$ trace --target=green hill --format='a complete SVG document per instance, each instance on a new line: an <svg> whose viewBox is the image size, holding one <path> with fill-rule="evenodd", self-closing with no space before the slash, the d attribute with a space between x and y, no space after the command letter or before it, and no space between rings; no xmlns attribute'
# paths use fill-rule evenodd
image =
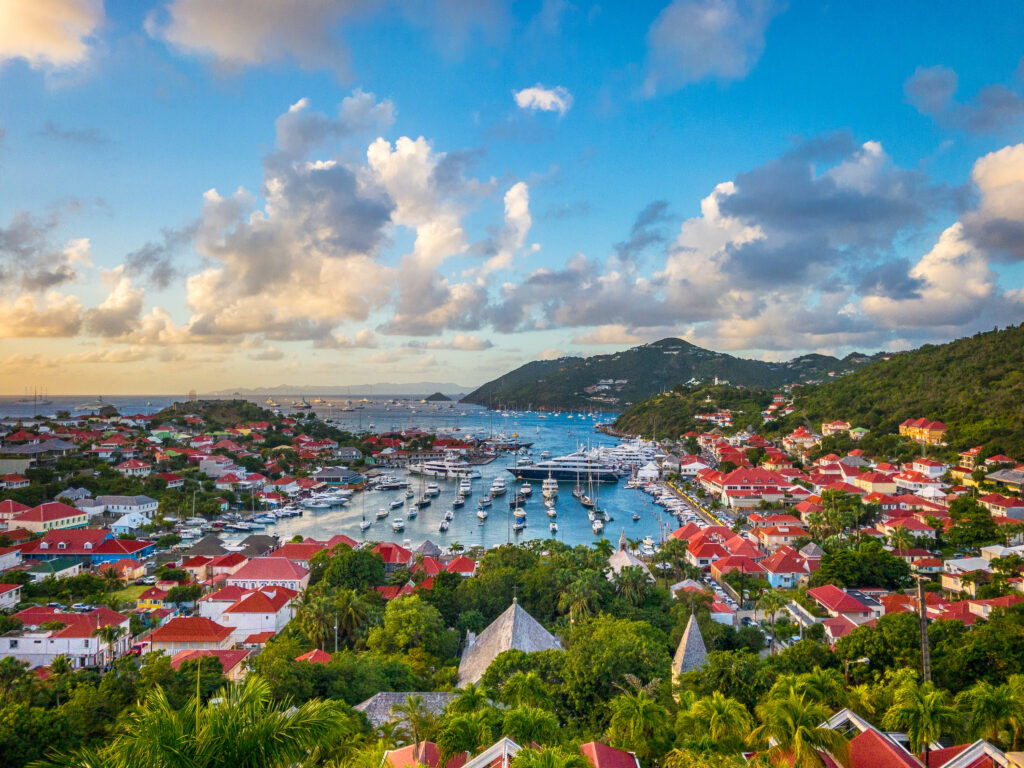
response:
<svg viewBox="0 0 1024 768"><path fill-rule="evenodd" d="M767 433L784 433L802 423L818 429L822 421L842 419L871 430L866 446L892 449L900 422L921 417L943 421L948 427L949 452L984 444L987 454L1002 453L1024 459L1024 325L978 334L941 345L931 345L879 359L855 371L821 384L794 389L796 412L783 421L768 424ZM724 408L740 409L745 413L735 419L735 428L758 423L765 396L731 388L688 389L669 396L656 396L626 409L614 424L621 432L650 434L655 425L660 434L678 434L696 428L708 428L692 419L694 414Z"/></svg>
<svg viewBox="0 0 1024 768"><path fill-rule="evenodd" d="M950 428L947 438L950 446L962 449L983 443L991 451L1024 458L1024 325L977 334L942 345L928 345L872 364L855 373L824 385L798 391L797 408L813 425L829 419L841 418L880 433L896 432L900 423L908 418L925 417L942 421Z"/></svg>
<svg viewBox="0 0 1024 768"><path fill-rule="evenodd" d="M739 358L723 353L707 350L680 339L667 338L660 341L619 352L586 358L570 357L529 363L485 384L465 397L463 401L487 406L553 409L591 408L616 411L680 384L714 384L715 376L734 385L762 388L823 379L831 373L842 373L858 368L874 358L855 354L842 360L822 355L806 355L787 362L768 362Z"/></svg>

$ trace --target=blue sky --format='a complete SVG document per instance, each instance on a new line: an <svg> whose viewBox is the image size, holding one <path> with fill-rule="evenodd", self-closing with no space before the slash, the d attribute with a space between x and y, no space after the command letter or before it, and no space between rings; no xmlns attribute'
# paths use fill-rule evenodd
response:
<svg viewBox="0 0 1024 768"><path fill-rule="evenodd" d="M653 3L382 1L176 0L122 3L98 0L7 0L0 35L0 352L6 392L39 385L53 392L169 391L267 385L439 380L475 384L537 357L604 352L670 335L736 354L778 359L813 350L835 353L913 346L1019 321L1024 313L1024 16L1017 3L784 3L771 0L680 0Z"/></svg>

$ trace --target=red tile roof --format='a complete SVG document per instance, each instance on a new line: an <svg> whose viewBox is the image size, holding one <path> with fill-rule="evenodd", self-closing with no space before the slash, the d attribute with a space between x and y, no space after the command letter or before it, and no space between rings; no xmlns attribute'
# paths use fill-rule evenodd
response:
<svg viewBox="0 0 1024 768"><path fill-rule="evenodd" d="M229 577L233 580L249 580L253 581L270 580L280 581L295 580L300 580L308 574L308 570L283 557L271 556L252 559Z"/></svg>
<svg viewBox="0 0 1024 768"><path fill-rule="evenodd" d="M296 661L302 661L319 664L329 664L332 660L331 654L319 649L314 649L295 658Z"/></svg>
<svg viewBox="0 0 1024 768"><path fill-rule="evenodd" d="M153 630L146 638L154 643L161 642L171 643L176 642L210 642L219 643L228 637L233 630L229 627L220 625L208 618L194 616L192 617L178 617L173 619L166 624Z"/></svg>
<svg viewBox="0 0 1024 768"><path fill-rule="evenodd" d="M589 762L593 768L638 768L638 763L633 753L611 747L601 743L592 741L579 746L580 751Z"/></svg>
<svg viewBox="0 0 1024 768"><path fill-rule="evenodd" d="M830 584L807 590L807 594L816 600L827 609L840 613L853 612L866 612L870 609L863 603L834 585Z"/></svg>
<svg viewBox="0 0 1024 768"><path fill-rule="evenodd" d="M13 518L14 522L50 522L86 514L79 509L60 502L48 502L25 511Z"/></svg>
<svg viewBox="0 0 1024 768"><path fill-rule="evenodd" d="M210 656L217 658L221 663L223 672L227 674L245 660L253 651L242 649L190 649L176 652L170 662L173 669L177 671L185 661Z"/></svg>
<svg viewBox="0 0 1024 768"><path fill-rule="evenodd" d="M224 613L276 613L297 596L298 592L287 588L274 586L253 591L225 610Z"/></svg>

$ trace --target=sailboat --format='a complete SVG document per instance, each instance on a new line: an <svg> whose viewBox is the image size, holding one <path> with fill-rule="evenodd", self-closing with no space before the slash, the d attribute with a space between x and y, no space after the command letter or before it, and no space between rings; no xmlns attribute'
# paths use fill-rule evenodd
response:
<svg viewBox="0 0 1024 768"><path fill-rule="evenodd" d="M372 525L372 521L367 521L365 514L365 493L362 496L362 504L361 515L360 530L363 531L367 530Z"/></svg>

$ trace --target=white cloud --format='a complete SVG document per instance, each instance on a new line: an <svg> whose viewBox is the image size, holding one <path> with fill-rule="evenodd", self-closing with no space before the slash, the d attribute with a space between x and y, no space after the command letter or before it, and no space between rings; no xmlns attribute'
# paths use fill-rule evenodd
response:
<svg viewBox="0 0 1024 768"><path fill-rule="evenodd" d="M11 301L0 298L0 338L30 338L71 337L77 335L82 325L82 305L77 297L51 292L45 296L45 305L41 305L33 294L23 294Z"/></svg>
<svg viewBox="0 0 1024 768"><path fill-rule="evenodd" d="M659 92L671 91L690 83L712 78L726 80L741 79L749 73L760 58L765 46L765 32L772 19L784 9L780 0L674 0L658 14L647 34L648 49L647 72L644 88L646 95L652 96Z"/></svg>
<svg viewBox="0 0 1024 768"><path fill-rule="evenodd" d="M140 289L133 288L130 278L125 275L125 268L121 266L103 273L103 280L111 287L107 297L101 304L85 313L85 328L92 334L107 338L124 336L136 328L143 308L144 292Z"/></svg>
<svg viewBox="0 0 1024 768"><path fill-rule="evenodd" d="M559 86L548 88L539 83L533 86L517 91L513 91L514 98L518 108L536 111L557 112L562 115L569 111L573 103L573 96L566 88Z"/></svg>
<svg viewBox="0 0 1024 768"><path fill-rule="evenodd" d="M147 18L146 27L149 34L185 52L210 57L222 65L233 68L293 62L307 69L329 69L343 74L347 68L348 51L338 40L337 27L344 18L374 3L358 0L198 0L173 0L164 7L162 14L154 12Z"/></svg>
<svg viewBox="0 0 1024 768"><path fill-rule="evenodd" d="M70 67L84 63L90 54L89 40L104 20L103 0L3 0L0 4L0 61L22 58L33 68L51 67L56 68Z"/></svg>
<svg viewBox="0 0 1024 768"><path fill-rule="evenodd" d="M495 345L490 341L476 336L465 334L456 334L450 341L436 340L428 343L426 348L439 350L476 351L481 351L492 348Z"/></svg>
<svg viewBox="0 0 1024 768"><path fill-rule="evenodd" d="M575 335L572 340L574 344L589 345L623 345L644 343L646 338L631 331L623 324L608 324L599 326L587 333Z"/></svg>

